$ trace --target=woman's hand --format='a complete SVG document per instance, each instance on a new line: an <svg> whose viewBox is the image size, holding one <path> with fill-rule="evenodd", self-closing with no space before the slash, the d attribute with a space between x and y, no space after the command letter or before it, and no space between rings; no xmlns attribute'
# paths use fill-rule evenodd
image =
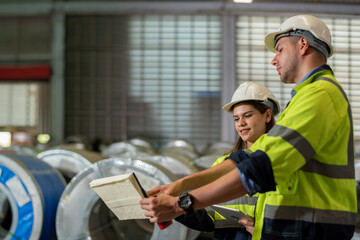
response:
<svg viewBox="0 0 360 240"><path fill-rule="evenodd" d="M243 225L250 234L253 235L254 227L254 217L250 216L251 215L246 214L251 220L244 218L241 219L237 222L242 225Z"/></svg>

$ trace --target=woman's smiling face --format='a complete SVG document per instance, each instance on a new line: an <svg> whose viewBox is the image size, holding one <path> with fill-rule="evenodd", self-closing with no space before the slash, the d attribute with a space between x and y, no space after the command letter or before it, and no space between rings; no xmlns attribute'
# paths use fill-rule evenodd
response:
<svg viewBox="0 0 360 240"><path fill-rule="evenodd" d="M263 114L258 110L250 103L243 102L235 105L233 109L233 117L235 124L235 128L239 135L245 143L248 149L260 136L266 132L266 123L271 120L271 110L269 109Z"/></svg>

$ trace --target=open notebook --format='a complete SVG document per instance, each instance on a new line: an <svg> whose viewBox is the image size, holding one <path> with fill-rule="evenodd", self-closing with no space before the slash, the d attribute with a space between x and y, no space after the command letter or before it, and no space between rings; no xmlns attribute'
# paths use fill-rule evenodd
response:
<svg viewBox="0 0 360 240"><path fill-rule="evenodd" d="M136 177L135 173L129 173L125 174L92 180L89 184L90 186L99 196L118 218L119 220L136 219L143 219L148 218L144 216L145 210L140 208L139 200L147 196Z"/></svg>

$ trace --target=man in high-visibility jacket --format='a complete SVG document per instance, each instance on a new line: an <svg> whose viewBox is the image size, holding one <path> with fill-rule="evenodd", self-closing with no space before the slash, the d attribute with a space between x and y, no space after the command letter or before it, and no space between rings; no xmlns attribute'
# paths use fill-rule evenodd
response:
<svg viewBox="0 0 360 240"><path fill-rule="evenodd" d="M169 220L193 208L197 209L247 194L260 193L256 207L254 239L351 239L353 235L357 211L355 174L354 167L353 131L351 109L345 93L334 77L331 68L326 64L327 60L333 53L329 29L323 21L311 15L298 15L286 20L277 31L269 34L265 37L265 43L268 48L276 53L271 63L275 66L282 82L296 84L292 92L292 99L269 133L259 138L251 147L252 154L246 154L242 151L234 152L228 157L238 163L235 170L207 185L176 197L164 194L140 201L142 209L146 209L151 222Z"/></svg>

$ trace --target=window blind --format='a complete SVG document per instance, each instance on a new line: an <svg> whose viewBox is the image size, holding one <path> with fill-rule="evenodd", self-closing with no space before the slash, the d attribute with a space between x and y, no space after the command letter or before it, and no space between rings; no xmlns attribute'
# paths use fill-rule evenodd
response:
<svg viewBox="0 0 360 240"><path fill-rule="evenodd" d="M195 144L206 145L218 140L220 135L220 118L221 46L221 21L219 16L201 15L132 15L130 16L68 16L66 26L66 32L65 127L65 135L82 135L90 139L105 138L113 140L126 140L133 137L144 137L160 145L174 138L186 139Z"/></svg>
<svg viewBox="0 0 360 240"><path fill-rule="evenodd" d="M18 67L26 67L34 65L48 65L51 53L50 40L50 18L46 16L14 16L10 15L0 17L0 28L3 34L0 34L0 64L5 68L14 68L9 75L8 71L2 72L2 79L0 85L0 127L10 130L18 128L27 128L27 130L43 130L43 126L39 126L40 122L45 123L48 117L39 107L41 101L45 103L48 99L40 99L40 93L41 85L37 79L21 78L21 71L15 74L19 79L14 80L14 69Z"/></svg>
<svg viewBox="0 0 360 240"><path fill-rule="evenodd" d="M127 63L128 61L126 52L127 44L127 16L69 16L66 20L65 59L65 137L75 135L84 137L90 142L99 138L107 140L120 140L124 138L126 126L126 107L128 75Z"/></svg>
<svg viewBox="0 0 360 240"><path fill-rule="evenodd" d="M237 18L237 80L238 84L244 81L255 81L266 85L275 95L280 102L282 111L290 99L290 94L291 90L295 84L282 84L275 69L271 64L271 60L275 55L265 47L264 38L267 33L278 28L281 23L293 15L273 16L242 15ZM352 109L354 124L354 132L355 136L360 137L360 71L359 67L360 59L360 20L356 18L337 16L320 16L329 27L332 34L332 40L334 48L334 55L328 59L328 63L334 71L335 76L344 89L348 96Z"/></svg>
<svg viewBox="0 0 360 240"><path fill-rule="evenodd" d="M39 96L39 89L38 84L34 83L0 83L0 126L9 127L37 127L39 108L38 110Z"/></svg>
<svg viewBox="0 0 360 240"><path fill-rule="evenodd" d="M139 131L151 138L156 138L161 144L174 138L180 138L188 140L197 145L209 144L219 139L220 121L220 97L221 59L221 25L219 16L165 15L159 16L137 16L131 17L129 30L130 48L130 78L129 87L130 101L133 105L129 110L130 114L129 129L131 135L139 134Z"/></svg>

